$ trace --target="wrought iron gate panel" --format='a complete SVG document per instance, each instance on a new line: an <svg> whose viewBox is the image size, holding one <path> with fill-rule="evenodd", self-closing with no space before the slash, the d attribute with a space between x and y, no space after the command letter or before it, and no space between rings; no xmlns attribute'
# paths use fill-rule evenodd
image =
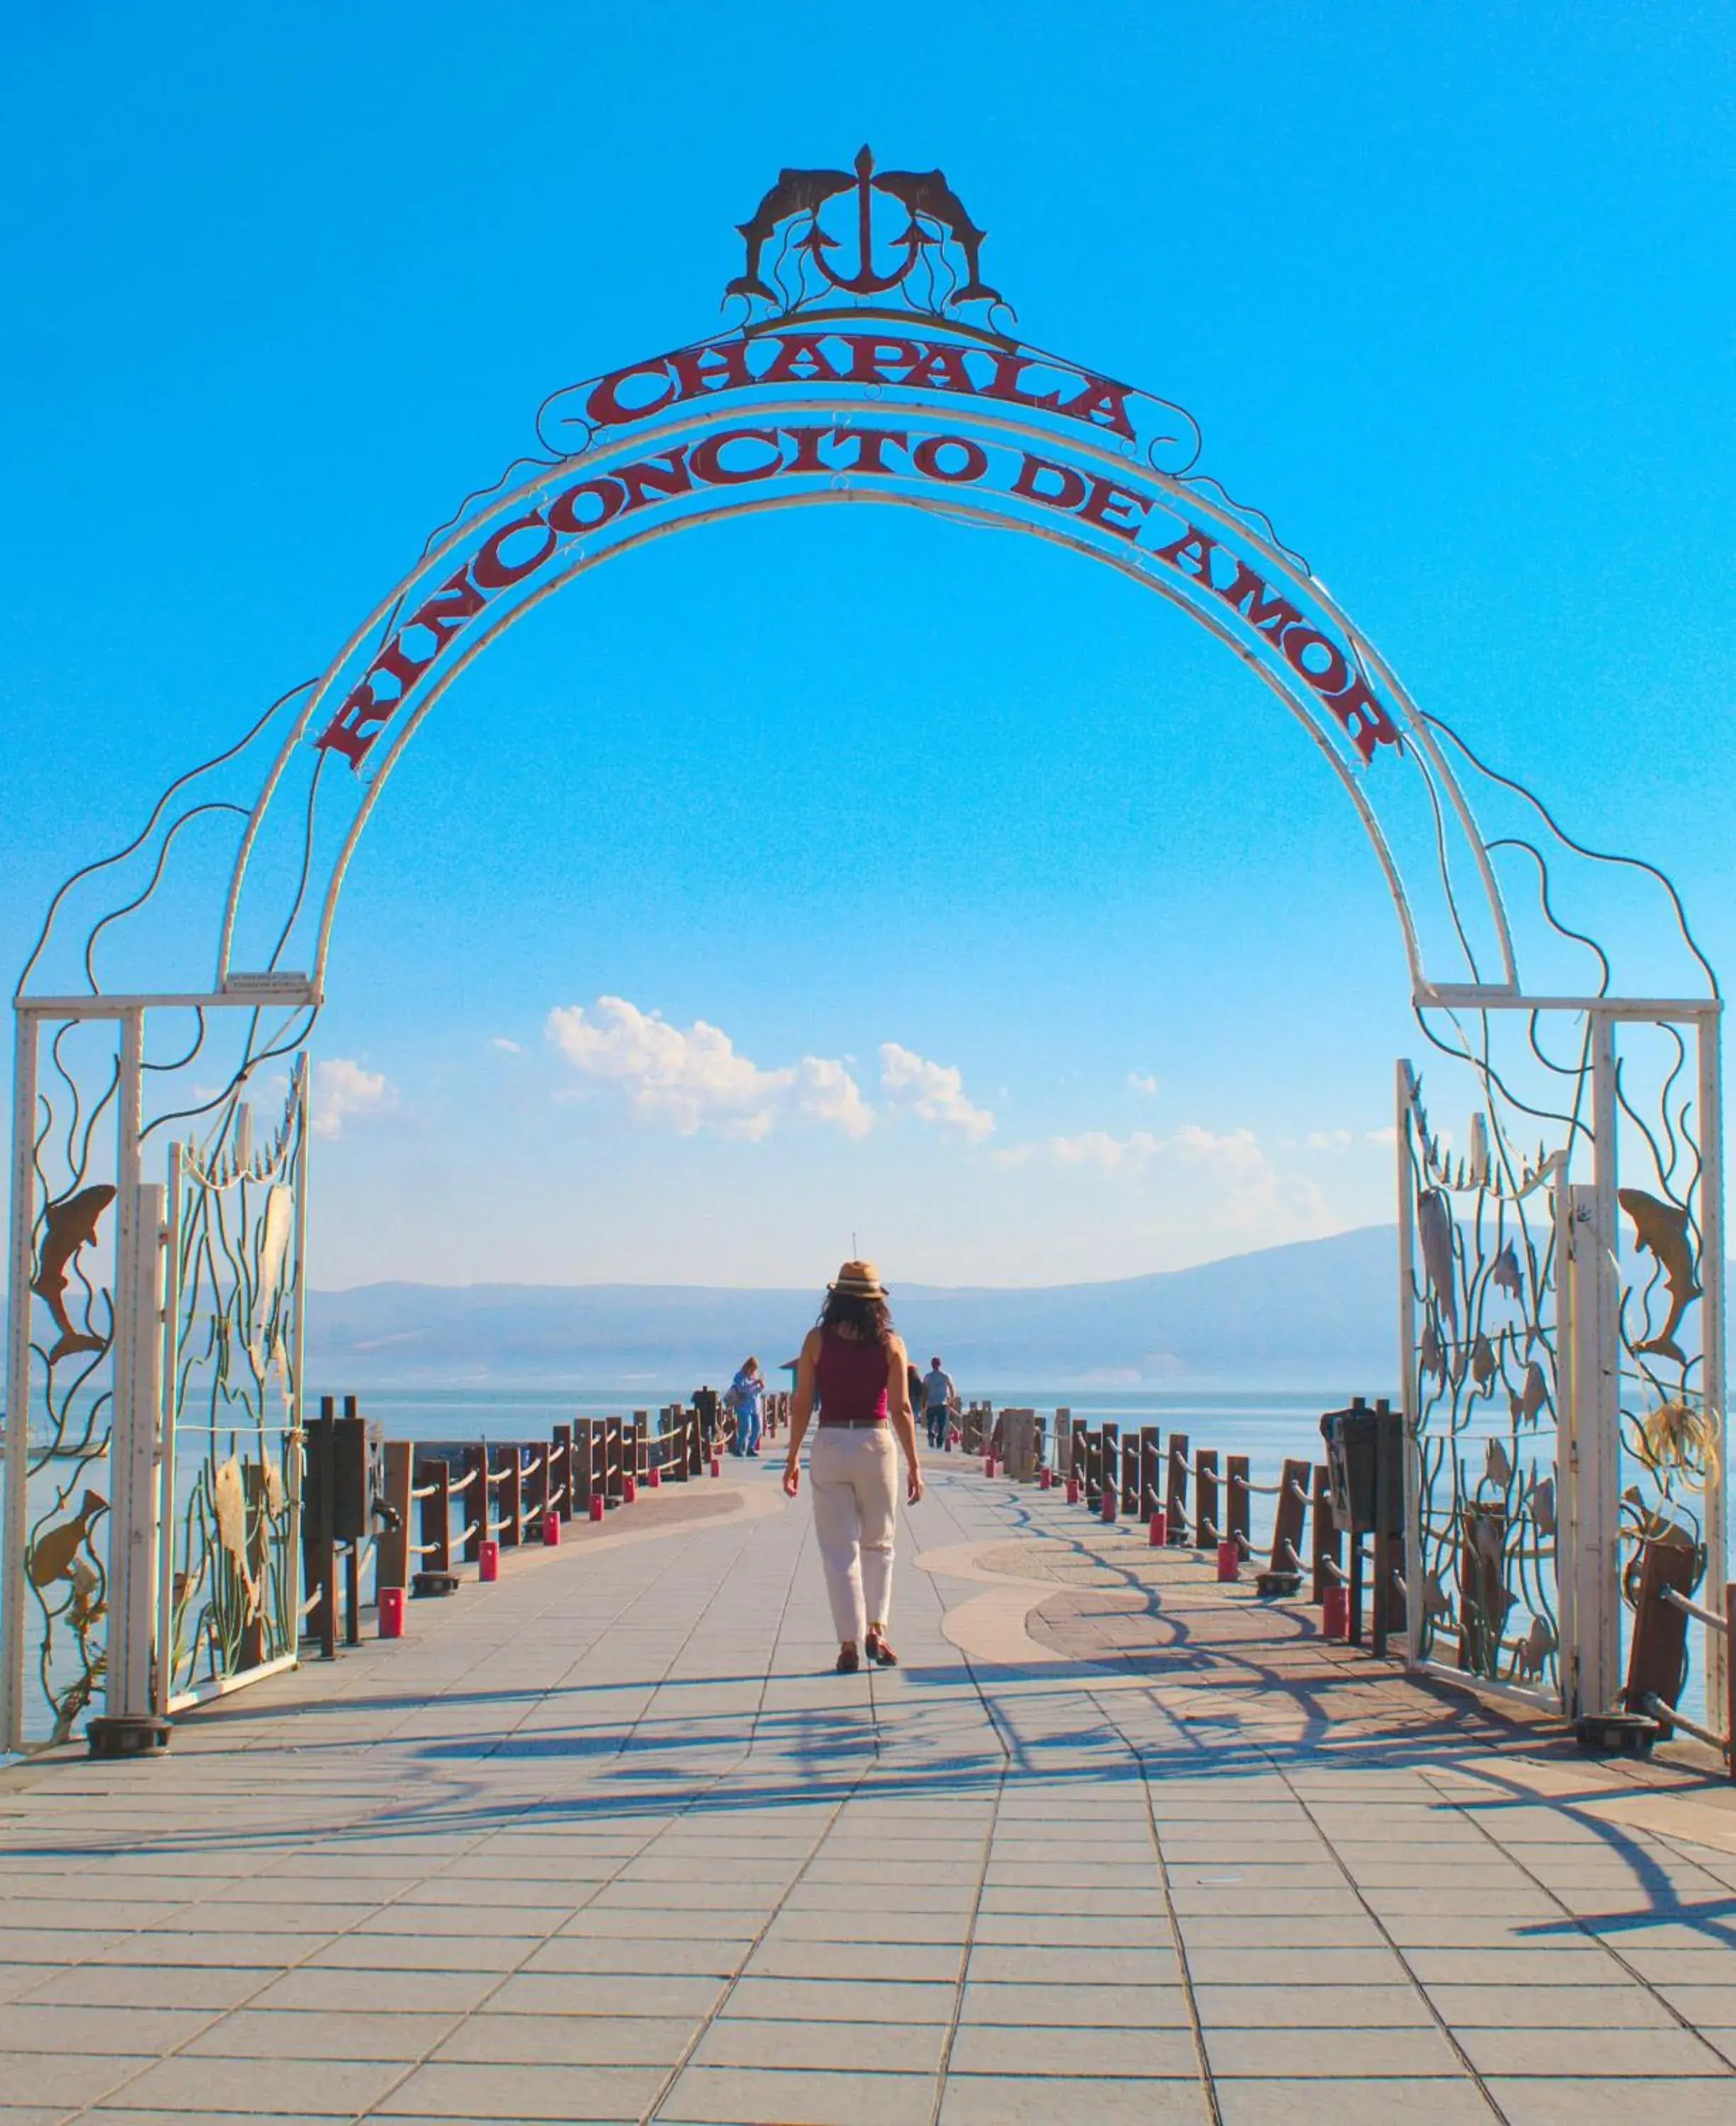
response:
<svg viewBox="0 0 1736 2126"><path fill-rule="evenodd" d="M1696 1588L1708 1579L1720 1587L1725 1577L1725 1462L1723 1441L1722 1186L1719 1155L1717 1014L1707 1011L1693 1022L1613 1017L1608 1036L1610 1169L1615 1185L1615 1417L1619 1451L1617 1519L1624 1656L1637 1598L1643 1543L1678 1543L1694 1553ZM1713 1640L1697 1664L1694 1656L1709 1635L1688 1633L1689 1667L1676 1702L1699 1713L1721 1686L1722 1640Z"/></svg>
<svg viewBox="0 0 1736 2126"><path fill-rule="evenodd" d="M1553 1699L1559 1692L1560 1607L1557 1579L1558 1437L1560 1424L1558 1215L1565 1153L1519 1154L1491 1113L1474 1116L1467 1149L1459 1155L1432 1133L1415 1074L1399 1065L1399 1109L1401 1173L1401 1299L1408 1327L1405 1413L1410 1443L1407 1584L1412 1656Z"/></svg>
<svg viewBox="0 0 1736 2126"><path fill-rule="evenodd" d="M180 1143L171 1148L169 1284L160 1525L158 1709L167 1712L295 1656L300 1624L300 1512L307 1076L305 1056L296 1060L281 1122L267 1142L254 1147L249 1108L238 1105L229 1127L205 1152Z"/></svg>

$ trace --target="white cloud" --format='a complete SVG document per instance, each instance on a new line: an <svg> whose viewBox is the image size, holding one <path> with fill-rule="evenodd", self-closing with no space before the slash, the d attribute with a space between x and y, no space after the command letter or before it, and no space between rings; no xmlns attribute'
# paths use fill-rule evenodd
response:
<svg viewBox="0 0 1736 2126"><path fill-rule="evenodd" d="M1397 1126L1389 1124L1382 1127L1367 1132L1365 1139L1368 1143L1390 1150L1396 1147L1398 1138Z"/></svg>
<svg viewBox="0 0 1736 2126"><path fill-rule="evenodd" d="M352 1059L333 1058L319 1061L314 1068L312 1133L324 1139L338 1138L346 1121L392 1112L398 1104L398 1094L383 1073L368 1072Z"/></svg>
<svg viewBox="0 0 1736 2126"><path fill-rule="evenodd" d="M782 1118L795 1117L836 1126L854 1138L867 1135L875 1117L842 1061L809 1056L792 1065L767 1070L738 1052L723 1030L701 1019L684 1029L619 997L602 996L591 1013L577 1004L550 1011L545 1031L570 1063L586 1076L615 1082L623 1089L634 1113L688 1136L708 1127L724 1136L758 1141L766 1137Z"/></svg>
<svg viewBox="0 0 1736 2126"><path fill-rule="evenodd" d="M1148 1097L1156 1098L1160 1089L1158 1079L1153 1074L1135 1071L1128 1075L1127 1084L1135 1090Z"/></svg>
<svg viewBox="0 0 1736 2126"><path fill-rule="evenodd" d="M1307 1149L1317 1151L1339 1151L1347 1149L1353 1141L1352 1133L1348 1130L1339 1128L1330 1130L1315 1130L1309 1132L1306 1141Z"/></svg>
<svg viewBox="0 0 1736 2126"><path fill-rule="evenodd" d="M978 1142L993 1132L996 1126L993 1113L973 1103L964 1094L960 1071L932 1062L894 1042L884 1042L880 1048L881 1084L894 1104L908 1108L922 1119L959 1132L968 1141Z"/></svg>
<svg viewBox="0 0 1736 2126"><path fill-rule="evenodd" d="M493 1037L489 1044L492 1048L499 1051L516 1055L522 1052L521 1044L507 1037Z"/></svg>

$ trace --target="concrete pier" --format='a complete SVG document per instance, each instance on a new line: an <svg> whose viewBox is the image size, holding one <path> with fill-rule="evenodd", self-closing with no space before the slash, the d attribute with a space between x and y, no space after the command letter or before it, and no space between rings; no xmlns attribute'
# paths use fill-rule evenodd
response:
<svg viewBox="0 0 1736 2126"><path fill-rule="evenodd" d="M409 1635L270 1681L180 1722L167 1760L104 1766L64 1757L0 1775L0 2124L196 2119L821 2122L823 2126L1186 2126L1625 2119L1720 2126L1736 2118L1736 1794L1708 1769L1583 1761L1556 1733L1318 1638L1311 1613L1215 1584L1210 1557L1161 1552L1039 1494L937 1457L929 1498L906 1521L893 1629L901 1669L838 1678L805 1501L785 1506L774 1462L643 1500L630 1516L521 1557L498 1585L410 1608Z"/></svg>

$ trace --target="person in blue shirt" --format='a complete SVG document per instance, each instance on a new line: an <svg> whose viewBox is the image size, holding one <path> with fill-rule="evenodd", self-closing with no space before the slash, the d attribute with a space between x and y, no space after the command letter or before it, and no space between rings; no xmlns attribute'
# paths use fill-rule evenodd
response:
<svg viewBox="0 0 1736 2126"><path fill-rule="evenodd" d="M939 1356L932 1358L930 1371L922 1382L922 1401L927 1422L929 1445L938 1449L950 1445L947 1436L951 1415L957 1402L957 1392L951 1377L942 1368Z"/></svg>
<svg viewBox="0 0 1736 2126"><path fill-rule="evenodd" d="M760 1453L765 1386L756 1357L749 1355L734 1377L726 1398L735 1418L734 1453L757 1458Z"/></svg>

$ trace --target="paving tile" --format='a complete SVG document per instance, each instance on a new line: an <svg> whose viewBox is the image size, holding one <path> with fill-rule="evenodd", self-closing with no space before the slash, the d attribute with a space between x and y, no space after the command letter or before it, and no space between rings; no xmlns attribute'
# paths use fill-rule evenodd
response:
<svg viewBox="0 0 1736 2126"><path fill-rule="evenodd" d="M1473 2065L1484 2076L1702 2076L1718 2072L1724 2063L1715 2049L1696 2035L1678 2029L1519 2028L1462 2029L1458 2039ZM1736 2116L1736 2081L1731 2086L1732 2114Z"/></svg>
<svg viewBox="0 0 1736 2126"><path fill-rule="evenodd" d="M1205 2029L1205 2043L1212 2073L1220 2080L1234 2077L1274 2078L1394 2076L1410 2078L1460 2075L1464 2070L1445 2038L1434 2027L1298 2027L1266 2030L1215 2025ZM1339 1996L1347 2013L1355 2015L1354 1994Z"/></svg>
<svg viewBox="0 0 1736 2126"><path fill-rule="evenodd" d="M576 2015L597 2015L704 2017L722 1997L724 1985L714 1977L697 1975L625 1976L604 1973L526 1972L507 1978L489 1998L489 2010L499 2014Z"/></svg>
<svg viewBox="0 0 1736 2126"><path fill-rule="evenodd" d="M654 2067L587 2067L579 2074L568 2066L488 2064L439 2062L422 2065L374 2108L371 2117L403 2119L526 2121L637 2120L655 2096L666 2071Z"/></svg>
<svg viewBox="0 0 1736 2126"><path fill-rule="evenodd" d="M1191 2029L1099 2027L1073 2029L1054 2025L1031 2029L974 2023L957 2030L949 2072L1048 2076L1133 2078L1137 2076L1197 2077L1198 2054Z"/></svg>
<svg viewBox="0 0 1736 2126"><path fill-rule="evenodd" d="M959 2074L948 2076L938 2126L1055 2126L1059 2120L1088 2122L1088 2126L1210 2126L1211 2114L1199 2078L1171 2080L1012 2076L995 2074Z"/></svg>
<svg viewBox="0 0 1736 2126"><path fill-rule="evenodd" d="M96 2052L64 2056L31 2052L0 2051L0 2089L9 2103L26 2107L45 2105L68 2107L95 2103L152 2063L149 2057L115 2055Z"/></svg>
<svg viewBox="0 0 1736 2126"><path fill-rule="evenodd" d="M927 2126L933 2111L933 2076L918 2073L828 2072L690 2066L658 2109L658 2119L678 2122L715 2122L715 2126L779 2126L799 2119L806 2126Z"/></svg>
<svg viewBox="0 0 1736 2126"><path fill-rule="evenodd" d="M694 2054L693 2066L918 2073L931 2076L938 2072L946 2032L943 2024L860 2021L832 2022L810 2019L776 2020L759 2020L727 2013L711 2024Z"/></svg>
<svg viewBox="0 0 1736 2126"><path fill-rule="evenodd" d="M1545 2077L1492 2079L1488 2086L1508 2126L1584 2126L1584 2121L1668 2120L1668 2126L1728 2126L1736 2095L1736 2080L1728 2076L1719 2079L1672 2079L1663 2087L1649 2079L1595 2076L1558 2079Z"/></svg>
<svg viewBox="0 0 1736 2126"><path fill-rule="evenodd" d="M1174 1982L1179 1975L1177 1962L1172 1949L1109 1946L1083 1947L984 1943L972 1947L968 1974L972 1982L1080 1982L1160 1985Z"/></svg>
<svg viewBox="0 0 1736 2126"><path fill-rule="evenodd" d="M532 1949L521 1967L525 1972L597 1972L642 1976L658 1974L729 1977L739 1968L746 1944L705 1938L686 1941L634 1936L564 1935L552 1938Z"/></svg>
<svg viewBox="0 0 1736 2126"><path fill-rule="evenodd" d="M632 2015L559 2015L483 2011L464 2019L426 2048L439 2061L511 2064L515 2062L633 2067L673 2066L702 2026L696 2019Z"/></svg>
<svg viewBox="0 0 1736 2126"><path fill-rule="evenodd" d="M250 2008L235 2010L211 2024L186 2048L186 2056L261 2060L410 2061L432 2048L457 2021L454 2013L312 2010Z"/></svg>
<svg viewBox="0 0 1736 2126"><path fill-rule="evenodd" d="M1410 1985L1372 1984L1343 1987L1202 1984L1196 1986L1194 1999L1204 2029L1269 2030L1304 2029L1432 2029L1435 2021L1423 1994Z"/></svg>
<svg viewBox="0 0 1736 2126"><path fill-rule="evenodd" d="M1238 1949L1190 1950L1189 1969L1196 1984L1329 1986L1340 1988L1407 1983L1409 1975L1399 1957L1387 1949Z"/></svg>
<svg viewBox="0 0 1736 2126"><path fill-rule="evenodd" d="M1432 1985L1427 1991L1443 2019L1455 2029L1502 2029L1634 2030L1677 2028L1664 2004L1642 1986L1509 1986ZM1731 2000L1732 2019L1736 2020L1736 1991Z"/></svg>
<svg viewBox="0 0 1736 2126"><path fill-rule="evenodd" d="M960 2013L960 2024L1075 2028L1186 2028L1190 2024L1186 1991L1179 1984L1167 1986L1060 1983L973 1982L965 1987Z"/></svg>
<svg viewBox="0 0 1736 2126"><path fill-rule="evenodd" d="M846 2021L854 2019L894 2024L946 2024L951 2022L957 1996L955 1985L904 1982L743 1977L729 1993L729 2014L749 2019Z"/></svg>
<svg viewBox="0 0 1736 2126"><path fill-rule="evenodd" d="M248 2006L262 2010L351 2011L364 1997L370 2010L376 2013L463 2012L475 2006L501 1983L497 1973L375 1970L366 1976L365 1992L354 1971L304 1968L276 1977L255 1992Z"/></svg>
<svg viewBox="0 0 1736 2126"><path fill-rule="evenodd" d="M224 2111L245 2116L257 2110L265 2099L273 2109L317 2116L352 2116L384 2095L403 2071L398 2062L256 2058L236 2059L179 2057L158 2062L125 2084L117 2100L130 2110L186 2116Z"/></svg>
<svg viewBox="0 0 1736 2126"><path fill-rule="evenodd" d="M904 1944L857 1944L767 1939L745 1967L747 1975L755 1977L800 1977L956 1982L964 1962L964 1945L942 1946Z"/></svg>
<svg viewBox="0 0 1736 2126"><path fill-rule="evenodd" d="M1463 2074L1458 2079L1383 2077L1364 2079L1227 2079L1216 2087L1223 2126L1392 2126L1396 2120L1414 2120L1418 2126L1496 2126L1488 2105L1474 2080ZM1643 2118L1644 2113L1595 2112L1585 2115L1602 2122Z"/></svg>

